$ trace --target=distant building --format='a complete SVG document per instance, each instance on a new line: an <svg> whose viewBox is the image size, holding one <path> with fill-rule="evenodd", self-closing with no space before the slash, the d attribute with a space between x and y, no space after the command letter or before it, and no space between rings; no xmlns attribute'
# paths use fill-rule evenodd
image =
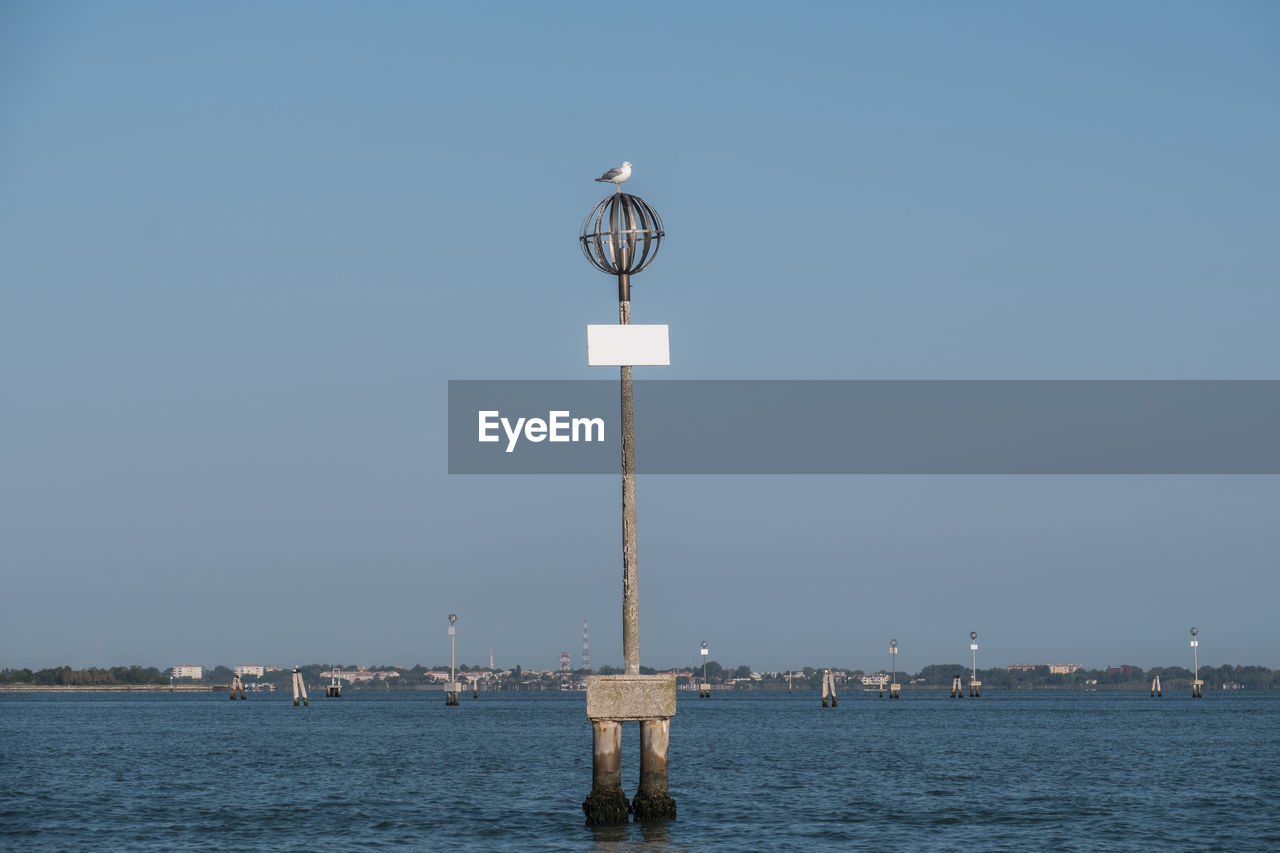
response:
<svg viewBox="0 0 1280 853"><path fill-rule="evenodd" d="M1083 666L1076 664L1059 664L1055 665L1049 665L1049 673L1062 675L1071 674L1081 669Z"/></svg>
<svg viewBox="0 0 1280 853"><path fill-rule="evenodd" d="M377 680L381 681L391 678L400 678L400 673L393 670L370 670L364 667L360 667L355 671L345 671L337 669L320 672L321 678L330 678L334 677L355 684L367 683Z"/></svg>
<svg viewBox="0 0 1280 853"><path fill-rule="evenodd" d="M176 679L179 678L191 678L197 680L203 680L203 667L196 665L179 665L171 668L171 676Z"/></svg>
<svg viewBox="0 0 1280 853"><path fill-rule="evenodd" d="M1108 666L1105 671L1108 674L1130 675L1138 673L1140 670L1136 667L1129 665L1121 665L1117 666Z"/></svg>
<svg viewBox="0 0 1280 853"><path fill-rule="evenodd" d="M1007 671L1014 672L1014 671L1021 672L1026 672L1033 671L1037 665L1029 664L1016 664L1007 666Z"/></svg>
<svg viewBox="0 0 1280 853"><path fill-rule="evenodd" d="M261 665L241 665L233 668L234 674L242 677L246 676L263 677L265 672L265 667Z"/></svg>

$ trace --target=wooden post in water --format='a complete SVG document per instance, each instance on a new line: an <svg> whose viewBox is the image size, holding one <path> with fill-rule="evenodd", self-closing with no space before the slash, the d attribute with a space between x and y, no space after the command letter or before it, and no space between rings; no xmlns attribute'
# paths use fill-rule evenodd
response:
<svg viewBox="0 0 1280 853"><path fill-rule="evenodd" d="M959 674L953 675L953 681L951 691L951 698L963 698L962 676Z"/></svg>
<svg viewBox="0 0 1280 853"><path fill-rule="evenodd" d="M823 708L829 707L829 672L824 669L821 680L821 703Z"/></svg>
<svg viewBox="0 0 1280 853"><path fill-rule="evenodd" d="M242 700L246 698L240 674L234 674L231 684L230 691L230 700L237 700L237 691L238 693L238 698Z"/></svg>
<svg viewBox="0 0 1280 853"><path fill-rule="evenodd" d="M293 703L294 707L298 707L300 701L305 706L309 707L309 703L304 682L299 668L294 668L292 672L292 681Z"/></svg>
<svg viewBox="0 0 1280 853"><path fill-rule="evenodd" d="M833 708L837 707L837 701L834 676L829 669L827 671L827 675L830 682L830 689L831 707Z"/></svg>
<svg viewBox="0 0 1280 853"><path fill-rule="evenodd" d="M1154 698L1162 696L1161 682L1158 674L1154 676L1151 688L1151 697Z"/></svg>

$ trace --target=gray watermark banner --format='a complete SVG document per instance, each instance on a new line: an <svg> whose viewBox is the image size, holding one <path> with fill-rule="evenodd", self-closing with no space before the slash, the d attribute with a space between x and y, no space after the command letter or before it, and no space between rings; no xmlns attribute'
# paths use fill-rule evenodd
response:
<svg viewBox="0 0 1280 853"><path fill-rule="evenodd" d="M644 474L1280 474L1280 380L1073 381L637 380L634 385L636 471ZM615 380L451 380L448 385L448 457L450 474L618 474L620 470L620 387Z"/></svg>

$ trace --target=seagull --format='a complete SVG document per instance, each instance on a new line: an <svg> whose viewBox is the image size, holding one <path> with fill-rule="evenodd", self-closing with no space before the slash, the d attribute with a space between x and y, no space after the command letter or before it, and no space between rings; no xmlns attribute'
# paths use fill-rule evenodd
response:
<svg viewBox="0 0 1280 853"><path fill-rule="evenodd" d="M631 174L633 164L629 162L624 161L621 167L613 168L607 171L600 177L594 180L597 182L613 182L620 193L620 184L628 180Z"/></svg>

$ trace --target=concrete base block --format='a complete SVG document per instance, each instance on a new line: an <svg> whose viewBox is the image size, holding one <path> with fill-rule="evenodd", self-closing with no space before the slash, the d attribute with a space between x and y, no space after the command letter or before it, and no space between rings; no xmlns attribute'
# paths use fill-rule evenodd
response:
<svg viewBox="0 0 1280 853"><path fill-rule="evenodd" d="M627 721L634 720L671 719L676 713L676 691L674 674L657 675L625 675L591 676L587 677L587 718L592 721L603 720Z"/></svg>

